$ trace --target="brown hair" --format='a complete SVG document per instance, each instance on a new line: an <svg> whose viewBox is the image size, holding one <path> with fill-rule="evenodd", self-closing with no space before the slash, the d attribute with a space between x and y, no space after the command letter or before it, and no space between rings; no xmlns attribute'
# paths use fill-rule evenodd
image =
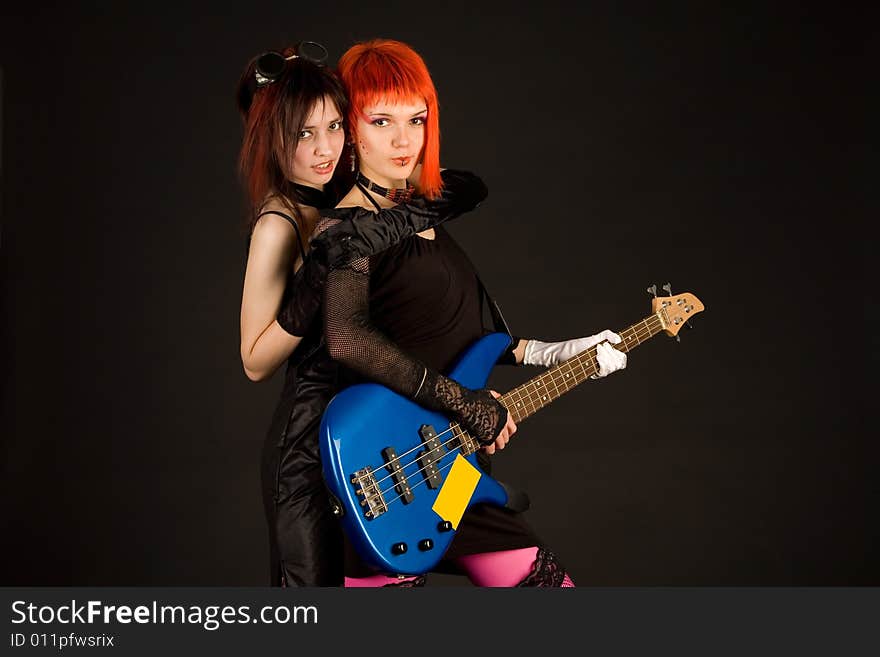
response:
<svg viewBox="0 0 880 657"><path fill-rule="evenodd" d="M282 73L274 82L258 88L255 77L256 58L250 61L239 81L236 96L238 108L244 123L244 133L238 160L239 174L247 194L249 231L253 229L261 209L269 198L278 198L302 226L303 222L295 204L303 202L296 189L287 179L282 165L297 146L298 136L314 106L328 99L334 103L342 116L346 115L348 104L345 92L340 80L330 69L300 57L287 61ZM286 57L295 54L295 47L289 47L280 52Z"/></svg>

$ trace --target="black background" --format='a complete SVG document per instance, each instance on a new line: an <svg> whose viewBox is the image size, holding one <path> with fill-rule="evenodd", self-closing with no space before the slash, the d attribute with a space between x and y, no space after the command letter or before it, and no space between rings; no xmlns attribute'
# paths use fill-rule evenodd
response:
<svg viewBox="0 0 880 657"><path fill-rule="evenodd" d="M478 171L491 191L478 211L450 225L519 335L554 341L627 326L650 313L646 285L671 281L674 292L691 291L707 305L679 343L661 336L631 353L625 372L581 387L523 423L510 448L495 459L496 475L531 493L531 521L580 585L876 585L875 444L868 434L866 372L876 359L876 339L865 330L876 314L864 267L870 244L859 215L864 195L864 15L768 3L724 9L682 5L645 8L541 2L526 10L512 4L312 3L247 3L240 6L45 4L31 10L4 9L2 24L2 105L3 503L3 585L262 585L267 551L258 480L259 450L282 380L253 385L243 374L238 353L238 315L245 260L242 196L234 171L241 130L232 95L239 75L251 55L305 38L325 43L334 61L353 41L380 36L404 40L423 54L440 93L443 165ZM533 368L498 368L490 383L502 392L540 372ZM436 585L461 585L461 578L437 577Z"/></svg>

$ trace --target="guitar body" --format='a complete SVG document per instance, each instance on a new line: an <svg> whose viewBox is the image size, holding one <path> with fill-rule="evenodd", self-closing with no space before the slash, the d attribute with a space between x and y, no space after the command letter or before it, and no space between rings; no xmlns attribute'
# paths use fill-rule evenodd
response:
<svg viewBox="0 0 880 657"><path fill-rule="evenodd" d="M368 383L351 386L334 397L323 415L319 437L325 482L341 506L343 527L358 553L369 563L384 572L409 575L427 573L440 561L454 538L460 516L467 507L480 501L504 506L508 496L499 483L480 470L474 453L464 456L457 449L450 423L443 415L426 410L408 399L379 384ZM470 389L484 388L493 366L510 343L510 336L494 332L478 340L467 350L449 374L450 378Z"/></svg>

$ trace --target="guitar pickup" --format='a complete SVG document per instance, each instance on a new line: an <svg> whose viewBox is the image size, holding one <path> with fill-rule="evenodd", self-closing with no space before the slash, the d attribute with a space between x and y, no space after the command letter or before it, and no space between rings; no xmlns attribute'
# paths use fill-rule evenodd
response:
<svg viewBox="0 0 880 657"><path fill-rule="evenodd" d="M364 511L364 514L367 519L371 520L381 515L387 511L387 505L371 468L366 467L352 474L350 480L355 488L355 494L360 498L360 504Z"/></svg>
<svg viewBox="0 0 880 657"><path fill-rule="evenodd" d="M432 489L436 489L441 485L442 481L436 464L447 450L441 444L433 427L429 425L423 425L419 431L425 450L421 452L417 460L420 466L421 470L424 474L427 486Z"/></svg>
<svg viewBox="0 0 880 657"><path fill-rule="evenodd" d="M393 447L387 447L381 451L387 465L385 466L394 482L396 490L404 504L408 504L414 500L414 496L408 482L395 450Z"/></svg>

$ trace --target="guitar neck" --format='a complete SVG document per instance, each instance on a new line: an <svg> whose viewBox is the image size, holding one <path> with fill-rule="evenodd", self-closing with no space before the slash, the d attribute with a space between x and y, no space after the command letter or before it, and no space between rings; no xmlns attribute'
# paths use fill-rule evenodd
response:
<svg viewBox="0 0 880 657"><path fill-rule="evenodd" d="M504 394L499 400L508 410L517 424L600 371L596 356L596 347L592 347ZM619 332L621 342L613 346L617 350L626 353L663 331L663 325L658 312Z"/></svg>

